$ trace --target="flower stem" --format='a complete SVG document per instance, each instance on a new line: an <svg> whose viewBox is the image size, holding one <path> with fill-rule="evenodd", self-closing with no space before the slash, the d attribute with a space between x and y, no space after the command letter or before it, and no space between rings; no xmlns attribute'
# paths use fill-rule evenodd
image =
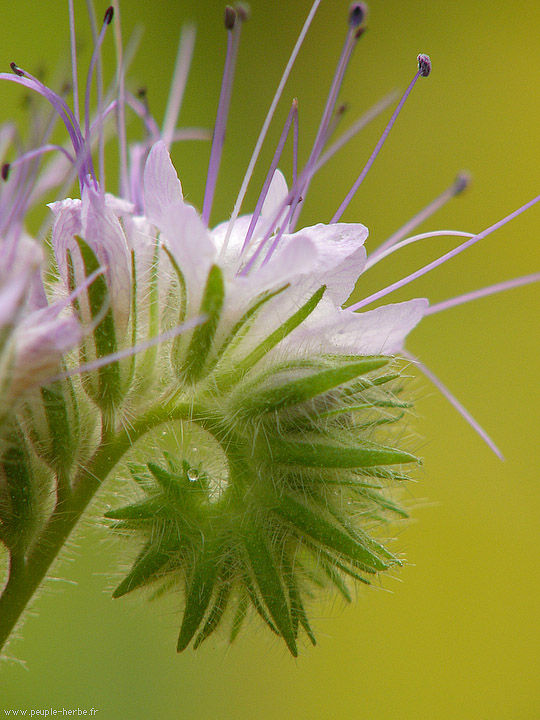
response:
<svg viewBox="0 0 540 720"><path fill-rule="evenodd" d="M0 650L4 646L64 545L96 493L112 470L138 439L154 428L164 423L176 420L187 420L193 417L193 404L185 402L162 402L155 405L129 426L112 433L108 432L86 467L80 470L72 485L71 498L64 497L59 501L36 541L26 554L11 551L8 580L0 597Z"/></svg>

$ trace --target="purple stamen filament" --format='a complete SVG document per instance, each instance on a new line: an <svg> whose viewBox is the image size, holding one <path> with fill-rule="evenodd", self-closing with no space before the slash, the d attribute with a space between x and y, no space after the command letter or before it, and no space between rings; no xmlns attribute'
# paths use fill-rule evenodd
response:
<svg viewBox="0 0 540 720"><path fill-rule="evenodd" d="M429 306L424 315L429 315L437 313L459 305L508 290L534 283L540 282L540 272L515 278L485 287Z"/></svg>
<svg viewBox="0 0 540 720"><path fill-rule="evenodd" d="M61 145L53 144L47 144L27 152L20 156L10 163L2 165L2 178L7 181L9 172L14 168L51 151L58 151L64 154L72 164L75 164L75 159L72 154Z"/></svg>
<svg viewBox="0 0 540 720"><path fill-rule="evenodd" d="M470 238L474 237L474 233L469 233L460 231L446 230L440 230L415 235L398 242L387 248L381 253L376 254L371 254L368 258L365 266L365 270L371 268L381 260L387 257L391 254L403 248L420 240L444 236L448 236L465 237Z"/></svg>
<svg viewBox="0 0 540 720"><path fill-rule="evenodd" d="M241 24L241 17L236 15L233 27L227 27L227 51L214 132L203 204L202 217L203 222L208 225L210 217L225 137L226 125L230 103L234 73L239 43Z"/></svg>
<svg viewBox="0 0 540 720"><path fill-rule="evenodd" d="M120 161L120 187L121 195L129 199L129 186L125 113L125 73L121 27L120 12L118 0L114 0L114 29L115 47L117 63L117 71L116 75L118 88L116 110L116 124L117 130ZM106 110L102 118L105 120Z"/></svg>
<svg viewBox="0 0 540 720"><path fill-rule="evenodd" d="M504 460L502 453L494 442L487 433L461 403L430 369L413 355L405 351L401 351L401 354L408 358L417 365L422 372L437 388L448 400L498 457L502 460Z"/></svg>
<svg viewBox="0 0 540 720"><path fill-rule="evenodd" d="M351 26L348 31L331 85L323 113L309 159L305 167L306 177L302 187L297 187L297 193L293 203L289 232L293 231L298 216L297 209L301 194L305 198L312 176L312 171L329 136L329 128L339 92L341 88L346 70L349 64L354 47L361 34L359 27Z"/></svg>
<svg viewBox="0 0 540 720"><path fill-rule="evenodd" d="M78 82L77 63L76 37L75 24L75 17L74 13L73 0L69 0L69 15L70 37L71 60L72 76L72 85L73 99L74 113L76 121L79 125L80 120L79 109Z"/></svg>
<svg viewBox="0 0 540 720"><path fill-rule="evenodd" d="M321 2L321 0L314 0L313 4L303 26L284 71L262 127L246 171L228 226L222 249L222 252L225 252L235 223L240 211L250 181L265 138L284 88L301 47L311 24Z"/></svg>
<svg viewBox="0 0 540 720"><path fill-rule="evenodd" d="M260 215L261 210L273 177L278 165L293 120L297 118L298 104L296 98L292 104L287 117L271 164L258 200L240 253L243 254L249 243L253 235L254 230Z"/></svg>
<svg viewBox="0 0 540 720"><path fill-rule="evenodd" d="M469 183L469 179L466 173L460 173L449 188L448 188L418 213L409 221L392 235L371 253L368 263L372 264L381 256L388 255L387 250L396 245L420 224L429 218L449 201L464 190Z"/></svg>
<svg viewBox="0 0 540 720"><path fill-rule="evenodd" d="M335 223L339 221L354 196L365 178L380 151L412 90L420 76L425 76L423 71L420 66L419 68L393 113L381 137L362 171L331 220L330 223Z"/></svg>
<svg viewBox="0 0 540 720"><path fill-rule="evenodd" d="M182 28L178 47L172 83L164 118L162 136L164 142L169 150L173 139L175 127L181 107L188 76L194 50L196 33L194 26L188 25Z"/></svg>
<svg viewBox="0 0 540 720"><path fill-rule="evenodd" d="M452 258L506 224L540 201L540 194L533 199L499 221L447 253L416 271L396 282L360 301L348 307L348 309L353 311L364 307L374 302L418 278Z"/></svg>
<svg viewBox="0 0 540 720"><path fill-rule="evenodd" d="M103 192L104 184L104 145L102 115L103 113L103 83L101 71L100 52L104 37L112 18L112 7L109 7L106 12L101 30L95 42L95 46L91 58L88 70L85 97L85 143L88 148L90 141L90 97L93 74L97 64L96 80L97 84L98 108L98 126L99 148L98 152L99 160L100 184Z"/></svg>

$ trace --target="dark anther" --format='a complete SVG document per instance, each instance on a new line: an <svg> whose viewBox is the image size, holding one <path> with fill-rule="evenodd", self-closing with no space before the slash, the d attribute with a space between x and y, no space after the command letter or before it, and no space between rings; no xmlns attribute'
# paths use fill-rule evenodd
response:
<svg viewBox="0 0 540 720"><path fill-rule="evenodd" d="M233 29L236 23L237 16L237 12L234 8L230 6L226 6L224 16L224 20L225 28L229 31Z"/></svg>
<svg viewBox="0 0 540 720"><path fill-rule="evenodd" d="M426 77L430 75L431 69L431 61L428 55L422 53L417 56L418 63L418 67L421 77Z"/></svg>
<svg viewBox="0 0 540 720"><path fill-rule="evenodd" d="M106 11L104 17L104 21L103 19L104 24L110 24L113 18L114 13L114 9L113 6L109 6Z"/></svg>
<svg viewBox="0 0 540 720"><path fill-rule="evenodd" d="M352 3L349 9L349 26L352 28L356 28L360 26L364 20L366 16L367 12L367 7L365 3L360 2Z"/></svg>
<svg viewBox="0 0 540 720"><path fill-rule="evenodd" d="M10 62L10 66L13 72L20 77L24 77L24 71L20 68L17 66L15 62Z"/></svg>
<svg viewBox="0 0 540 720"><path fill-rule="evenodd" d="M457 195L464 191L471 183L471 177L469 173L465 171L461 171L457 176L454 182L454 191L455 195Z"/></svg>
<svg viewBox="0 0 540 720"><path fill-rule="evenodd" d="M8 181L7 180L9 176L10 168L10 163L5 163L2 165L1 172L1 176L4 181Z"/></svg>

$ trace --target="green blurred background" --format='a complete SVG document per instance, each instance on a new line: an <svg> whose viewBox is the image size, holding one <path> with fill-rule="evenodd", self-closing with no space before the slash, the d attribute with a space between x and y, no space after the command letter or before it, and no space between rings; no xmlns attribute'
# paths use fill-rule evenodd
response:
<svg viewBox="0 0 540 720"><path fill-rule="evenodd" d="M447 383L503 449L506 459L502 464L424 378L415 380L416 416L409 425L425 463L410 490L414 521L398 531L397 545L410 561L396 579L386 579L380 589L361 589L352 608L331 597L314 612L319 645L294 660L256 622L231 646L213 636L199 651L175 654L179 609L174 601L160 605L110 599L111 575L119 571L121 550L102 531L86 526L57 574L68 581L49 584L10 651L28 665L6 664L0 677L0 709L97 708L97 719L229 720L439 718L526 720L540 719L540 435L539 288L532 286L433 316L411 335L408 347ZM344 127L391 88L406 86L414 73L417 52L430 52L434 68L431 78L419 82L379 159L343 219L367 224L373 248L449 184L457 170L468 168L474 176L473 188L427 223L424 229L449 228L478 232L539 193L540 50L538 1L460 0L452 3L421 0L371 0L368 32L358 47L341 96L351 104ZM131 73L134 88L146 85L151 108L159 119L163 111L181 23L192 18L198 25L198 42L180 124L212 126L226 41L221 23L222 3L215 0L124 0L121 11L126 36L140 23L146 31ZM213 217L216 222L229 214L264 116L310 4L308 0L252 0L252 19L244 29L227 141ZM391 298L397 300L424 295L435 301L540 268L540 208L535 208L452 262ZM299 97L301 156L306 159L342 41L348 2L324 0L288 85L257 176L259 184L292 97ZM54 69L68 57L67 3L62 0L2 2L3 37L0 58L5 68L12 59L28 69ZM310 191L302 219L305 224L328 220L355 179L385 124L380 118L322 172ZM443 238L409 248L366 275L357 290L360 297L402 276L454 245ZM199 142L175 149L174 158L189 200L200 206L209 148ZM17 89L3 85L2 118L24 118ZM76 2L81 36L88 36L83 1ZM105 54L112 69L112 35ZM253 207L257 182L246 207Z"/></svg>

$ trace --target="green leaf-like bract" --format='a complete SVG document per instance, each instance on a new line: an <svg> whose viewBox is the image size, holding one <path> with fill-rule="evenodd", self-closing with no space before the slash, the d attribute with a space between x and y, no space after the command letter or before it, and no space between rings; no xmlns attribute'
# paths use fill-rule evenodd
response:
<svg viewBox="0 0 540 720"><path fill-rule="evenodd" d="M183 415L178 452L163 452L163 459L149 457L145 464L131 464L131 474L144 496L105 515L120 532L140 538L141 548L130 572L113 593L117 597L148 586L156 595L175 587L185 600L177 651L199 646L228 619L231 641L236 637L251 607L271 631L283 639L290 652L296 657L302 635L315 645L315 637L308 618L309 601L318 588L331 586L351 601L347 578L369 585L373 577L401 564L399 558L384 546L384 537L373 537L376 527L406 515L386 489L407 479L403 466L418 462L414 455L390 444L388 437L403 416L404 402L399 396L401 378L391 357L327 354L279 353L289 335L312 314L325 293L322 286L267 336L263 336L243 356L238 352L251 327L258 328L259 315L284 288L260 294L235 322L223 315L225 287L221 269L211 267L197 312L205 315L206 321L177 343L170 361L180 382L168 403L184 403L190 409ZM277 360L268 363L267 356L274 350Z"/></svg>

